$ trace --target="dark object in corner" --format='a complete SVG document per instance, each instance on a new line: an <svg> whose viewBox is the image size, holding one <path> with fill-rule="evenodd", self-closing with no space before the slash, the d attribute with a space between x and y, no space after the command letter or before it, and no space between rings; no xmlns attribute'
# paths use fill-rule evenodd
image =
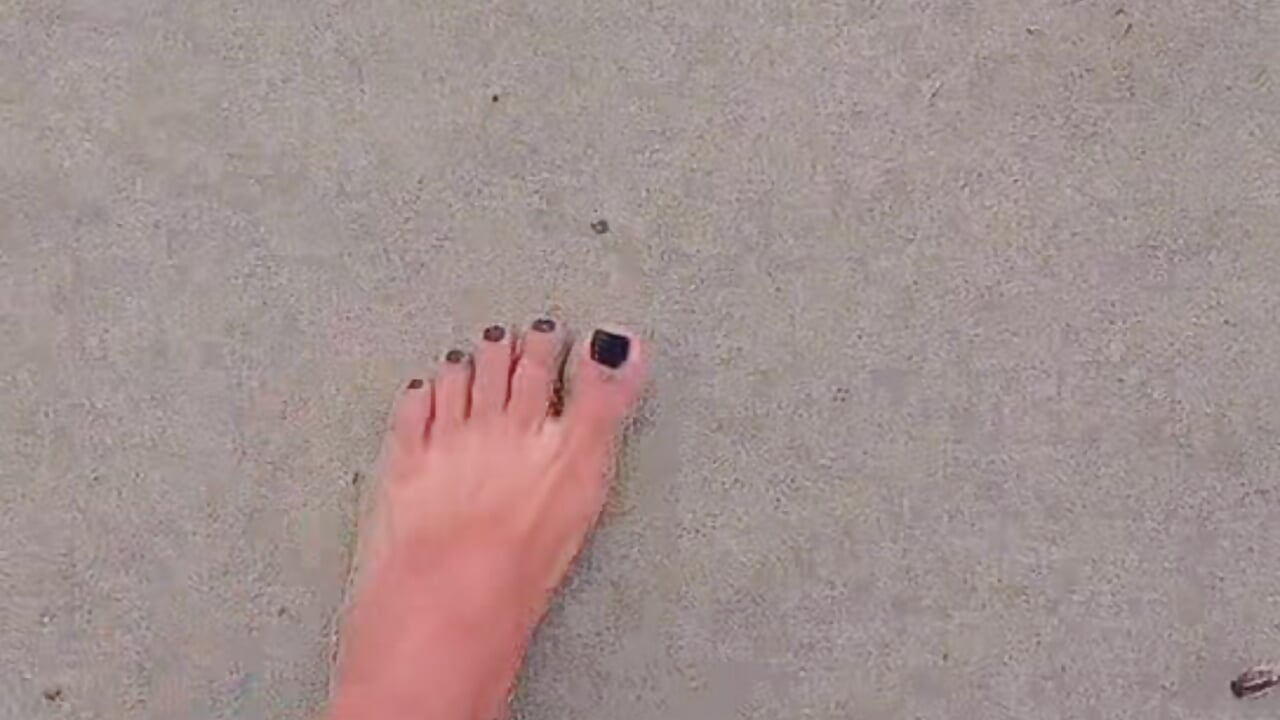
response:
<svg viewBox="0 0 1280 720"><path fill-rule="evenodd" d="M1280 666L1270 665L1260 665L1249 669L1244 672L1231 682L1230 688L1235 698L1245 698L1256 697L1266 692L1280 684Z"/></svg>

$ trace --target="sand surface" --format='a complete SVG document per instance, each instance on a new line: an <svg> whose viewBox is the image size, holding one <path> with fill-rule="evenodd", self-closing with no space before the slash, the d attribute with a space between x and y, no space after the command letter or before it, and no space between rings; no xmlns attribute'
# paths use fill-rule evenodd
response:
<svg viewBox="0 0 1280 720"><path fill-rule="evenodd" d="M607 319L643 330L657 353L652 393L630 435L621 474L601 529L537 640L515 701L516 719L1276 718L1280 697L1238 702L1226 685L1245 666L1280 654L1280 4L1266 0L724 2L712 0L0 1L0 718L313 718L325 699L329 633L347 572L355 509L394 388L493 321L521 322L546 309L581 331Z"/></svg>

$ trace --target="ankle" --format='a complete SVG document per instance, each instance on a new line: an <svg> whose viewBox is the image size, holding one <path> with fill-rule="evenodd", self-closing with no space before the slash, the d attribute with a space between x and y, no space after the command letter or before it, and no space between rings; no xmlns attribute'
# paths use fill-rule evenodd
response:
<svg viewBox="0 0 1280 720"><path fill-rule="evenodd" d="M496 698L505 699L518 671L535 622L516 595L502 590L504 584L473 567L462 571L450 565L435 565L427 572L385 571L364 586L344 624L331 720L350 718L488 718ZM472 709L459 715L459 708Z"/></svg>

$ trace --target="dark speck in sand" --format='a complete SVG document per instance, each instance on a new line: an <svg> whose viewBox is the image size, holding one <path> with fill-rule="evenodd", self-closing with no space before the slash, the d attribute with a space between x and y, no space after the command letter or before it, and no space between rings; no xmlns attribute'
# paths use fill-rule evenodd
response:
<svg viewBox="0 0 1280 720"><path fill-rule="evenodd" d="M604 234L609 232L610 227L608 221L602 218L591 223L590 228L597 234Z"/></svg>
<svg viewBox="0 0 1280 720"><path fill-rule="evenodd" d="M1259 696L1280 684L1280 666L1270 665L1260 665L1249 669L1239 675L1230 685L1231 691L1236 698L1249 698Z"/></svg>

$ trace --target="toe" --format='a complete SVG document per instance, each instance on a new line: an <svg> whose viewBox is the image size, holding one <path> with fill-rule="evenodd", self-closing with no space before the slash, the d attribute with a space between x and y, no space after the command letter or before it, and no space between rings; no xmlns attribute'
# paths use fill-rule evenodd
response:
<svg viewBox="0 0 1280 720"><path fill-rule="evenodd" d="M557 330L555 321L544 318L534 322L522 338L520 351L512 378L508 413L519 423L525 425L537 425L547 416L552 398L555 383L559 375L564 337Z"/></svg>
<svg viewBox="0 0 1280 720"><path fill-rule="evenodd" d="M414 379L409 382L397 401L393 414L391 436L398 448L404 451L411 451L421 447L431 418L432 406L432 388L420 379Z"/></svg>
<svg viewBox="0 0 1280 720"><path fill-rule="evenodd" d="M612 436L621 421L632 409L639 398L647 372L647 363L643 343L633 334L625 331L598 329L578 346L574 354L568 402L564 417L567 425L600 430Z"/></svg>
<svg viewBox="0 0 1280 720"><path fill-rule="evenodd" d="M466 353L455 349L448 352L435 380L433 428L444 430L461 425L468 416L469 409L472 369L471 357Z"/></svg>
<svg viewBox="0 0 1280 720"><path fill-rule="evenodd" d="M484 331L481 342L475 354L474 373L471 395L471 417L482 417L500 414L507 404L511 377L512 361L512 345L510 341L510 334L502 325L493 325Z"/></svg>

